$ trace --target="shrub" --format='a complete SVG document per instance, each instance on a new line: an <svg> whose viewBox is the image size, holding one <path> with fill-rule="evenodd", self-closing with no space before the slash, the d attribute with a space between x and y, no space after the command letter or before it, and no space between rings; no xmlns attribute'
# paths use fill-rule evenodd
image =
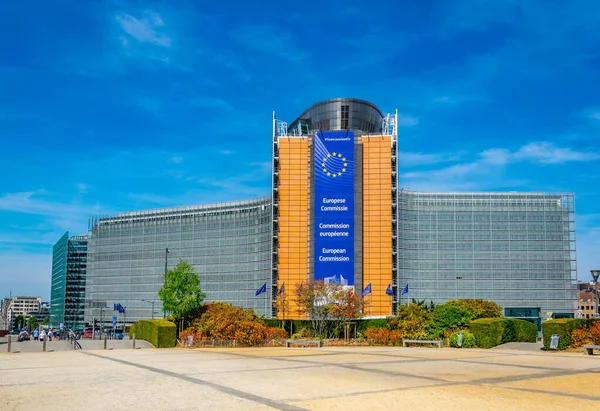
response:
<svg viewBox="0 0 600 411"><path fill-rule="evenodd" d="M273 340L271 339L278 340L286 339L288 338L288 334L285 330L278 327L268 327L266 331L266 338L269 340Z"/></svg>
<svg viewBox="0 0 600 411"><path fill-rule="evenodd" d="M492 348L502 343L504 331L506 323L503 319L497 318L491 318L487 319L480 319L472 321L469 325L469 330L474 336L478 347L485 348Z"/></svg>
<svg viewBox="0 0 600 411"><path fill-rule="evenodd" d="M489 318L497 318L503 316L501 307L496 302L480 299L460 299L456 300L449 300L446 304L470 311L472 314L472 319Z"/></svg>
<svg viewBox="0 0 600 411"><path fill-rule="evenodd" d="M590 327L590 332L591 342L596 345L600 345L600 321L595 321Z"/></svg>
<svg viewBox="0 0 600 411"><path fill-rule="evenodd" d="M260 343L266 339L266 335L267 327L260 323L256 321L242 321L238 322L233 335L233 339L237 341L239 345L245 346L249 346L256 345Z"/></svg>
<svg viewBox="0 0 600 411"><path fill-rule="evenodd" d="M391 331L387 328L369 327L365 332L365 336L369 342L369 343L374 344L387 345L390 341L390 335Z"/></svg>
<svg viewBox="0 0 600 411"><path fill-rule="evenodd" d="M538 327L533 323L525 320L513 319L508 320L514 324L515 332L515 342L531 342L533 343L537 341Z"/></svg>
<svg viewBox="0 0 600 411"><path fill-rule="evenodd" d="M447 304L443 304L435 307L429 326L429 332L432 338L442 338L444 331L463 328L467 326L471 320L472 316L471 311Z"/></svg>
<svg viewBox="0 0 600 411"><path fill-rule="evenodd" d="M563 350L571 346L573 342L571 338L572 332L576 329L583 328L587 328L592 324L592 320L585 319L562 318L564 319L551 320L547 321L542 324L542 329L544 348L549 350L552 334L559 334L559 340L558 349Z"/></svg>
<svg viewBox="0 0 600 411"><path fill-rule="evenodd" d="M169 321L161 319L157 319L155 320L144 320L138 321L131 326L130 331L130 335L136 334L135 335L137 339L145 340L149 342L157 348L166 348L175 347L177 342L176 333L177 328L175 324Z"/></svg>
<svg viewBox="0 0 600 411"><path fill-rule="evenodd" d="M572 331L571 335L572 347L581 347L584 345L592 343L591 333L589 329L583 328L579 328Z"/></svg>
<svg viewBox="0 0 600 411"><path fill-rule="evenodd" d="M458 332L462 332L463 334L462 348L473 348L477 347L476 340L474 334L466 330L458 331L451 334L449 338L450 346L460 348L458 345Z"/></svg>

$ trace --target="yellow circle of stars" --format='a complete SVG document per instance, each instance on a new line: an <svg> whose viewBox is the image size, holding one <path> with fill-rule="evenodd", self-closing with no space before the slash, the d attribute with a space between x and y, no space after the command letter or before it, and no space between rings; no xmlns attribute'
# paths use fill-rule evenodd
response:
<svg viewBox="0 0 600 411"><path fill-rule="evenodd" d="M346 170L347 165L346 158L340 153L332 152L334 153L328 153L327 156L323 158L323 161L321 165L323 169L323 172L328 176L334 178L341 176ZM336 172L328 171L327 166L327 161L331 159L332 158L339 158L343 162L343 166L341 170L341 171Z"/></svg>

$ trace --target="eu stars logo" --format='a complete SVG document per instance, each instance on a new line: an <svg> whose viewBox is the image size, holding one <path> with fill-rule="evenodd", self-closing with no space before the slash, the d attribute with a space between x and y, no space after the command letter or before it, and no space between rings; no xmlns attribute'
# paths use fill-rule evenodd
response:
<svg viewBox="0 0 600 411"><path fill-rule="evenodd" d="M340 153L332 152L334 153L328 153L326 157L323 157L322 167L323 173L330 177L334 178L341 177L346 170L347 165L346 158Z"/></svg>

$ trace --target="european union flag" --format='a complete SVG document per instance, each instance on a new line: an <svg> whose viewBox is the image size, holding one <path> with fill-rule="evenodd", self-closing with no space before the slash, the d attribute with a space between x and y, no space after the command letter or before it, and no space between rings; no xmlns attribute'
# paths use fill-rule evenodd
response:
<svg viewBox="0 0 600 411"><path fill-rule="evenodd" d="M278 295L280 295L284 292L285 282L284 282L280 288L278 292Z"/></svg>
<svg viewBox="0 0 600 411"><path fill-rule="evenodd" d="M409 290L409 287L408 282L402 291L401 294L401 295L408 294Z"/></svg>
<svg viewBox="0 0 600 411"><path fill-rule="evenodd" d="M113 311L118 311L117 305L115 302L113 305L113 308L114 306Z"/></svg>
<svg viewBox="0 0 600 411"><path fill-rule="evenodd" d="M266 293L267 288L266 287L266 282L264 285L257 290L256 289L255 296L257 296L263 293Z"/></svg>
<svg viewBox="0 0 600 411"><path fill-rule="evenodd" d="M386 294L389 296L393 296L393 291L390 284L389 283L386 290Z"/></svg>
<svg viewBox="0 0 600 411"><path fill-rule="evenodd" d="M371 284L370 282L364 290L363 289L362 295L365 296L371 294Z"/></svg>
<svg viewBox="0 0 600 411"><path fill-rule="evenodd" d="M124 315L125 311L125 308L119 303L118 302L115 306L116 311L120 312L118 313L123 313Z"/></svg>

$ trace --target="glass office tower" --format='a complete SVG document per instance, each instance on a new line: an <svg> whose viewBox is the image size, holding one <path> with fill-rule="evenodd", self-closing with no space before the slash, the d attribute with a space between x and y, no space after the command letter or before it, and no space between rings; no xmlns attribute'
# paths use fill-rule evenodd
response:
<svg viewBox="0 0 600 411"><path fill-rule="evenodd" d="M409 292L402 304L412 299L440 304L450 299L465 298L481 298L495 301L504 308L537 309L544 319L547 312L560 313L573 313L577 305L574 204L574 194L511 193L421 193L403 189L399 194L399 227L398 278L399 288L409 283Z"/></svg>
<svg viewBox="0 0 600 411"><path fill-rule="evenodd" d="M51 290L50 324L55 327L59 327L61 323L66 328L80 330L85 326L84 317L85 291L87 259L87 235L82 235L70 237L67 231L53 247L52 281Z"/></svg>
<svg viewBox="0 0 600 411"><path fill-rule="evenodd" d="M181 259L193 265L201 280L200 287L207 296L206 301L224 301L241 307L252 308L260 315L271 315L271 294L267 292L255 297L255 291L266 283L269 291L272 280L271 259L272 217L271 199L267 198L254 200L124 213L111 217L95 217L90 219L89 228L90 235L86 290L86 321L91 324L94 320L111 325L113 315L117 315L119 325L123 322L129 324L140 319L163 318L162 306L157 293L164 283L165 265L171 270ZM125 307L125 315L112 311L116 302Z"/></svg>

